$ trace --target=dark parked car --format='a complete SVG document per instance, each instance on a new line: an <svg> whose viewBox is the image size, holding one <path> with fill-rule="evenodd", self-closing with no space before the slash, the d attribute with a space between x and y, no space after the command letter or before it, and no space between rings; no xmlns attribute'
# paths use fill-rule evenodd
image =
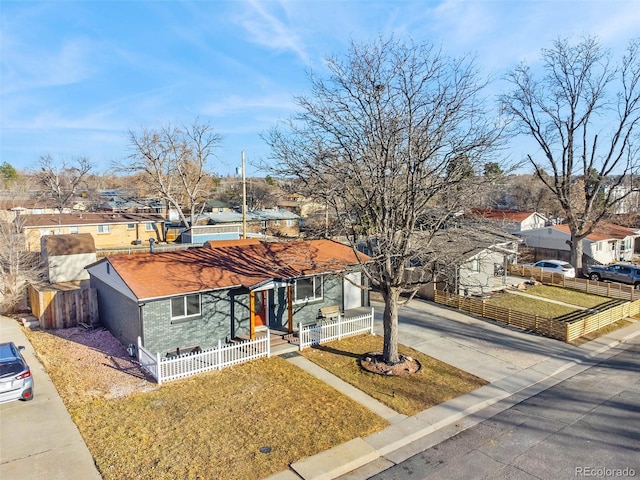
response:
<svg viewBox="0 0 640 480"><path fill-rule="evenodd" d="M9 402L15 400L31 400L34 394L33 379L31 375L30 369L21 353L23 346L17 347L12 341L5 343L0 343L0 403Z"/></svg>
<svg viewBox="0 0 640 480"><path fill-rule="evenodd" d="M596 265L588 267L587 275L589 279L598 281L603 280L611 281L633 285L635 288L640 289L640 267L629 264L612 264L614 265L602 266Z"/></svg>

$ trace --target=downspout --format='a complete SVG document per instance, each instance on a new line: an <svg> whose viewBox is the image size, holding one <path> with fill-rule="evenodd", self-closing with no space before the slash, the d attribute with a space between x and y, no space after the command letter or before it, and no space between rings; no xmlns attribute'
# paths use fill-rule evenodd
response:
<svg viewBox="0 0 640 480"><path fill-rule="evenodd" d="M251 291L249 294L249 302L250 316L249 314L250 320L250 338L252 341L255 337L255 320L254 316L255 304L255 292Z"/></svg>
<svg viewBox="0 0 640 480"><path fill-rule="evenodd" d="M289 333L293 333L293 309L292 305L293 295L293 286L288 284L287 289L287 299L288 321L288 331Z"/></svg>

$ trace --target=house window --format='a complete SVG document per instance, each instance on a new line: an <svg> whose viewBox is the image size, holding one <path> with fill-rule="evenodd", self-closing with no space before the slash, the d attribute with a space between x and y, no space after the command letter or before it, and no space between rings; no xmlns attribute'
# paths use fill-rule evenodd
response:
<svg viewBox="0 0 640 480"><path fill-rule="evenodd" d="M291 219L287 219L289 220L286 220L286 226L289 227L293 227L295 224L295 220Z"/></svg>
<svg viewBox="0 0 640 480"><path fill-rule="evenodd" d="M79 227L77 226L70 226L69 229L69 233L72 234L78 234L79 232Z"/></svg>
<svg viewBox="0 0 640 480"><path fill-rule="evenodd" d="M133 223L128 223L127 226L127 230L134 230L135 228L135 224Z"/></svg>
<svg viewBox="0 0 640 480"><path fill-rule="evenodd" d="M154 224L152 223L145 223L145 231L154 231Z"/></svg>
<svg viewBox="0 0 640 480"><path fill-rule="evenodd" d="M108 234L110 231L110 226L108 225L98 225L97 228L97 233L100 234Z"/></svg>
<svg viewBox="0 0 640 480"><path fill-rule="evenodd" d="M193 294L180 297L172 298L171 301L171 320L177 320L200 316L201 312L201 298L200 294Z"/></svg>
<svg viewBox="0 0 640 480"><path fill-rule="evenodd" d="M480 272L480 260L478 259L473 259L469 262L468 267L471 272Z"/></svg>
<svg viewBox="0 0 640 480"><path fill-rule="evenodd" d="M273 221L275 226L280 226L280 220L275 220Z"/></svg>
<svg viewBox="0 0 640 480"><path fill-rule="evenodd" d="M602 242L596 242L596 251L602 251Z"/></svg>
<svg viewBox="0 0 640 480"><path fill-rule="evenodd" d="M321 276L316 276L312 277L308 277L297 279L295 280L294 289L294 303L299 303L304 302L321 300L323 297L323 282Z"/></svg>

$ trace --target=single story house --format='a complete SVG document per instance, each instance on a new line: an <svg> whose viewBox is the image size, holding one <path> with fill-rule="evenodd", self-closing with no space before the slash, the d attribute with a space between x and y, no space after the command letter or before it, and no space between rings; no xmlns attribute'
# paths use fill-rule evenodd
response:
<svg viewBox="0 0 640 480"><path fill-rule="evenodd" d="M246 228L248 236L261 237L273 236L278 237L298 237L300 233L300 223L301 217L287 210L279 209L267 209L263 210L249 210L244 217L240 211L225 211L218 213L205 214L198 216L193 227L182 233L181 239L182 243L202 243L212 240L224 240L241 239L243 231L243 222L246 222Z"/></svg>
<svg viewBox="0 0 640 480"><path fill-rule="evenodd" d="M290 333L298 330L298 324L316 323L320 307L336 306L343 310L369 305L365 278L361 272L361 263L370 260L366 255L355 253L351 247L329 240L278 242L266 242L250 239L235 241L221 241L181 251L106 257L87 267L92 288L96 288L101 321L123 345L136 344L139 336L145 348L153 352L168 352L198 347L205 349L241 336L254 338L257 331L268 328Z"/></svg>
<svg viewBox="0 0 640 480"><path fill-rule="evenodd" d="M617 261L632 261L638 249L638 238L640 234L635 230L610 223L601 222L593 232L583 239L583 252L588 263L608 264ZM532 247L536 250L536 261L545 258L555 258L567 260L570 249L569 242L571 237L568 225L562 224L519 232L519 236L523 238L527 246Z"/></svg>
<svg viewBox="0 0 640 480"><path fill-rule="evenodd" d="M497 225L508 233L516 234L521 231L545 227L549 223L547 218L539 213L534 211L524 211L497 209L471 209L470 216L490 221Z"/></svg>
<svg viewBox="0 0 640 480"><path fill-rule="evenodd" d="M20 215L15 220L25 234L28 250L36 252L41 249L41 236L50 235L88 233L92 235L97 250L119 248L124 248L145 242L152 238L156 241L165 241L165 220L160 215L152 214L113 213L82 213Z"/></svg>
<svg viewBox="0 0 640 480"><path fill-rule="evenodd" d="M427 254L423 265L410 269L411 278L415 279L432 277L434 281L421 287L418 292L419 296L433 300L435 287L461 295L478 295L504 287L507 280L505 274L508 263L517 263L518 247L521 242L519 238L483 222L464 222L453 228L448 228L436 233L429 245L432 255ZM434 259L429 261L429 255Z"/></svg>

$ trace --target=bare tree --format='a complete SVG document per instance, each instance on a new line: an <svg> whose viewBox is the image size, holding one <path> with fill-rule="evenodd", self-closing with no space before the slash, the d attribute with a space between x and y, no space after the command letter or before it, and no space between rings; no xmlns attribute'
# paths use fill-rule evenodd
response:
<svg viewBox="0 0 640 480"><path fill-rule="evenodd" d="M93 167L90 161L84 157L79 157L70 162L65 161L55 162L52 155L48 154L40 157L38 168L34 173L35 180L40 189L40 192L43 197L52 201L54 207L61 213L66 209L72 206L71 202L74 197L78 195L80 190L85 184L87 176Z"/></svg>
<svg viewBox="0 0 640 480"><path fill-rule="evenodd" d="M37 283L45 279L45 273L40 264L40 259L37 253L29 252L26 247L27 243L18 221L12 223L0 222L0 243L2 247L0 251L0 312L14 312L21 304L25 298L27 286L32 283Z"/></svg>
<svg viewBox="0 0 640 480"><path fill-rule="evenodd" d="M131 174L141 174L138 178L143 182L148 192L175 208L185 226L192 224L197 213L197 208L208 196L214 184L213 179L207 169L207 164L214 156L214 151L221 141L221 136L215 133L210 125L196 120L191 125L179 127L167 124L156 130L146 129L139 133L129 130L129 138L133 151L128 160L115 165L116 169Z"/></svg>
<svg viewBox="0 0 640 480"><path fill-rule="evenodd" d="M558 200L571 233L571 261L580 271L582 267L582 240L593 231L601 220L615 209L615 205L637 190L638 148L638 123L640 119L640 39L633 40L618 64L612 64L610 53L594 38L586 38L574 44L562 39L554 41L552 49L542 49L544 72L539 79L525 63L518 65L507 77L515 89L501 97L502 108L515 120L516 132L533 138L541 150L540 156L529 154L527 158L534 168L537 176Z"/></svg>
<svg viewBox="0 0 640 480"><path fill-rule="evenodd" d="M397 330L398 312L402 294L415 292L417 285L406 280L405 269L411 262L430 250L428 232L434 233L470 197L463 186L484 178L473 174L487 161L485 157L497 143L499 131L485 119L485 111L479 95L486 82L480 81L473 60L468 58L452 59L430 45L407 45L393 39L381 39L369 44L352 44L345 60L335 57L326 59L330 74L326 80L310 73L311 94L295 98L301 112L280 128L276 127L267 137L276 165L272 170L280 177L296 177L300 182L301 193L326 205L332 210L332 217L355 248L364 243L373 260L362 268L373 286L378 288L384 299L384 360L390 363L399 362ZM438 207L438 215L427 218L424 213ZM416 236L417 229L423 229L422 236Z"/></svg>

